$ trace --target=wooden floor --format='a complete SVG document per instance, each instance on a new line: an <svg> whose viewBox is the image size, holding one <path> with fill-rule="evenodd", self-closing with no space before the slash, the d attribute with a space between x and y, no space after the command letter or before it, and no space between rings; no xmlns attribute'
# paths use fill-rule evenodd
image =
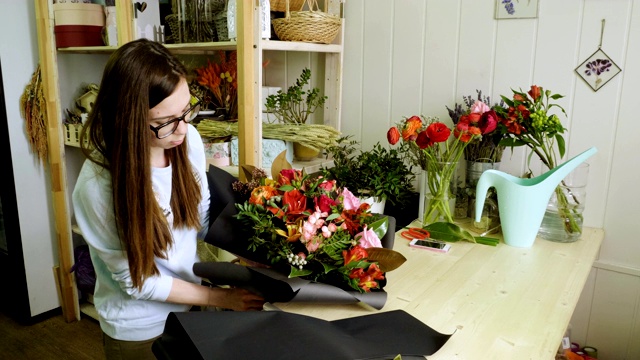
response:
<svg viewBox="0 0 640 360"><path fill-rule="evenodd" d="M101 330L97 321L84 315L80 321L69 323L65 322L62 315L56 315L33 325L22 325L0 311L0 360L9 359L37 359L42 360L55 359L76 360L85 359L100 360L104 359Z"/></svg>

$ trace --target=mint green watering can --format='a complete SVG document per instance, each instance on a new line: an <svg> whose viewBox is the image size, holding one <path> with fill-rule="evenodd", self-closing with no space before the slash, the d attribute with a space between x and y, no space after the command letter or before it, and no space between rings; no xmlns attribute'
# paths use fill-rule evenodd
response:
<svg viewBox="0 0 640 360"><path fill-rule="evenodd" d="M566 162L543 174L534 178L521 178L496 170L487 170L483 172L476 186L476 222L480 221L487 191L490 187L494 187L497 193L500 219L504 241L507 245L526 248L532 246L541 224L549 201L556 187L567 175L588 158L597 152L597 148L593 147Z"/></svg>

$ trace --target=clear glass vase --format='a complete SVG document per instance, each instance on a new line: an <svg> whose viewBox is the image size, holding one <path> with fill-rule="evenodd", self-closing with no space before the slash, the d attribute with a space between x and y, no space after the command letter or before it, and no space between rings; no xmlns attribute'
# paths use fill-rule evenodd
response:
<svg viewBox="0 0 640 360"><path fill-rule="evenodd" d="M562 182L558 185L550 199L538 233L538 237L548 240L558 242L573 242L578 240L582 236L583 214L585 207L587 178L588 179L589 164L583 163L565 177Z"/></svg>
<svg viewBox="0 0 640 360"><path fill-rule="evenodd" d="M454 222L453 217L456 199L453 187L453 182L458 163L456 162L428 162L426 168L422 174L420 194L421 194L420 219L423 225L427 225L434 222Z"/></svg>

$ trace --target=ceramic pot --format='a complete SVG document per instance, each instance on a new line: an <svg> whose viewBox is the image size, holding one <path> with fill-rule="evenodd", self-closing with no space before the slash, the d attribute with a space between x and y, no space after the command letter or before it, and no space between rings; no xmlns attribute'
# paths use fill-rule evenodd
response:
<svg viewBox="0 0 640 360"><path fill-rule="evenodd" d="M294 159L300 161L309 161L318 158L320 151L308 147L294 141L293 145Z"/></svg>

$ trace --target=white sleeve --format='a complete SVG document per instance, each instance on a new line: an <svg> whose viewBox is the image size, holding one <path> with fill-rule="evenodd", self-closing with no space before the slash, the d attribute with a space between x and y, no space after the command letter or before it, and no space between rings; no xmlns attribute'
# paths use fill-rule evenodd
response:
<svg viewBox="0 0 640 360"><path fill-rule="evenodd" d="M111 181L107 170L100 171L98 166L86 159L73 192L72 199L75 218L85 240L91 249L104 264L104 266L96 266L96 271L109 271L111 279L117 283L122 290L134 298L151 300L166 301L172 286L173 277L165 275L153 276L145 279L141 291L133 286L126 252L119 237L115 223L111 193ZM106 278L109 274L105 274Z"/></svg>
<svg viewBox="0 0 640 360"><path fill-rule="evenodd" d="M202 227L198 234L198 238L201 239L206 235L208 227L208 220L210 199L210 195L206 173L206 160L203 141L196 128L189 124L188 140L187 143L189 147L189 158L200 183L201 187L202 200L199 205L199 208Z"/></svg>

